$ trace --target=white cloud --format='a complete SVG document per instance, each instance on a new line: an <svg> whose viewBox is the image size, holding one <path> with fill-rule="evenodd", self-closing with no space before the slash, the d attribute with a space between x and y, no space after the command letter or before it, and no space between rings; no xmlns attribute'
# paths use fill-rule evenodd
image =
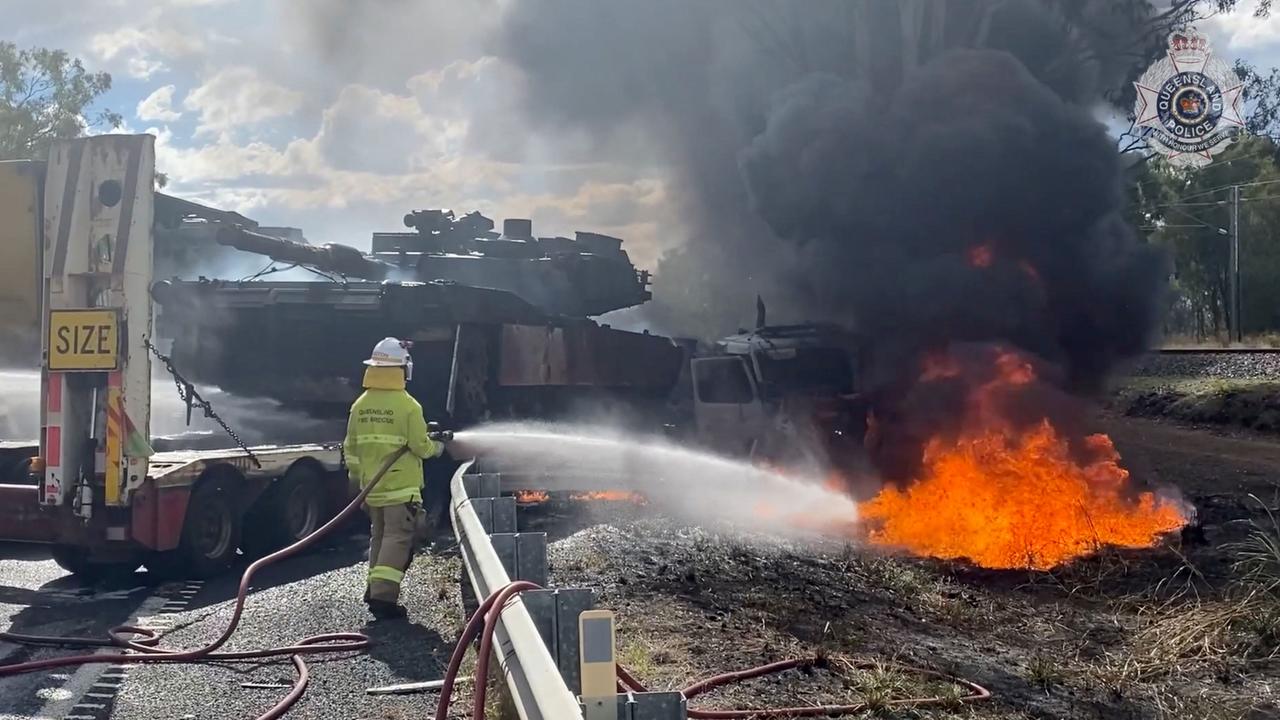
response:
<svg viewBox="0 0 1280 720"><path fill-rule="evenodd" d="M1234 12L1217 15L1206 22L1206 31L1216 38L1221 38L1226 42L1215 42L1215 51L1233 56L1249 51L1280 45L1280 12L1273 11L1268 17L1262 18L1255 17L1256 0L1251 1L1245 0Z"/></svg>
<svg viewBox="0 0 1280 720"><path fill-rule="evenodd" d="M227 209L245 210L269 205L277 209L300 210L374 205L394 207L397 219L409 206L427 202L464 207L492 202L491 188L503 186L511 169L499 164L453 158L397 174L335 166L322 150L322 136L291 141L281 149L264 142L237 143L229 133L222 133L212 142L197 146L184 146L176 142L169 128L148 130L157 136L157 168L169 174L172 192L211 202ZM310 222L291 220L295 224L310 230Z"/></svg>
<svg viewBox="0 0 1280 720"><path fill-rule="evenodd" d="M145 57L133 57L128 60L126 68L129 75L133 77L145 80L158 72L167 71L168 68L160 61Z"/></svg>
<svg viewBox="0 0 1280 720"><path fill-rule="evenodd" d="M226 69L187 96L183 107L202 113L194 144L161 130L157 147L157 167L170 175L170 191L211 204L303 228L313 240L358 244L374 229L397 229L399 217L408 210L424 207L447 207L462 211L478 209L492 217L532 217L539 233L571 233L575 230L592 230L623 236L634 259L650 264L673 242L665 220L673 215L665 185L632 169L598 165L564 166L552 155L526 158L522 163L505 162L492 150L504 131L515 136L504 141L511 147L525 147L507 83L509 69L492 58L482 58L411 77L399 92L357 83L343 85L329 104L318 110L319 126L313 133L277 146L236 130L247 123L270 121L273 126L297 127L310 118L305 99L243 67ZM293 121L279 118L296 110Z"/></svg>
<svg viewBox="0 0 1280 720"><path fill-rule="evenodd" d="M495 210L503 216L533 218L535 235L567 234L577 230L586 230L615 235L625 240L624 247L637 265L652 268L662 252L678 243L678 237L670 232L670 219L676 215L665 182L655 178L641 178L630 182L602 182L591 180L582 183L573 194L546 193L529 195L517 193L499 199Z"/></svg>
<svg viewBox="0 0 1280 720"><path fill-rule="evenodd" d="M426 113L414 97L385 92L371 87L353 84L344 87L333 104L323 112L321 128L317 140L320 151L338 169L393 173L418 169L462 154L467 128L465 119Z"/></svg>
<svg viewBox="0 0 1280 720"><path fill-rule="evenodd" d="M200 35L187 33L163 23L159 12L148 13L139 23L124 26L109 32L96 33L89 40L90 51L102 61L109 64L119 59L130 76L146 79L158 72L167 70L164 59L190 57L202 54L207 49Z"/></svg>
<svg viewBox="0 0 1280 720"><path fill-rule="evenodd" d="M301 106L303 94L287 88L261 77L255 69L243 66L234 66L222 69L188 94L182 103L185 108L199 113L201 119L197 134L224 132L240 126L255 124L270 119L290 115Z"/></svg>
<svg viewBox="0 0 1280 720"><path fill-rule="evenodd" d="M406 84L426 113L457 118L466 124L465 142L467 150L493 158L511 161L522 159L527 148L528 136L527 129L521 127L522 113L518 107L522 76L517 69L491 55L475 59L454 61L442 68L415 75Z"/></svg>
<svg viewBox="0 0 1280 720"><path fill-rule="evenodd" d="M85 0L102 9L93 22L78 23L73 32L58 23L41 26L45 35L119 77L164 77L160 83L119 83L120 104L137 107L131 121L157 136L157 169L169 175L167 191L268 222L301 227L315 242L341 242L365 247L373 230L399 230L404 212L429 206L481 211L495 219L532 216L539 234L570 234L575 230L593 230L623 237L635 260L648 264L673 237L666 226L672 202L654 170L607 164L592 156L577 155L578 164L568 165L560 144L530 134L519 106L522 74L499 58L474 55L497 12L476 14L474 4L424 0L408 8L354 8L344 0L283 0L271 4L218 0ZM449 38L411 52L387 52L387 47L408 47L426 24L458 28Z"/></svg>
<svg viewBox="0 0 1280 720"><path fill-rule="evenodd" d="M141 121L156 121L167 122L176 120L181 117L181 113L174 110L172 105L175 88L174 84L158 88L143 100L138 103L135 114Z"/></svg>

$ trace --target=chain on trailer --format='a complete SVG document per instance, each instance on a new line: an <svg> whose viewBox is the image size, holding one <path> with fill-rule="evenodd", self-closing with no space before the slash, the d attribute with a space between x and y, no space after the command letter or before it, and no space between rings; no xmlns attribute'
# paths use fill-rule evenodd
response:
<svg viewBox="0 0 1280 720"><path fill-rule="evenodd" d="M144 338L144 344L149 351L164 364L167 371L173 377L179 396L186 405L186 423L190 425L193 406L201 408L205 417L214 420L259 469L263 466L256 455L238 435L214 410L211 404L198 393L193 384L189 381L174 367L171 358L160 352L157 347L152 344L149 338Z"/></svg>

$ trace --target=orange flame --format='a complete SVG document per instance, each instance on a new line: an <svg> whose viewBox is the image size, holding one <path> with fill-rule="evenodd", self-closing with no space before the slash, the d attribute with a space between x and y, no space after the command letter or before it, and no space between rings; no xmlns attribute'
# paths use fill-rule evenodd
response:
<svg viewBox="0 0 1280 720"><path fill-rule="evenodd" d="M637 504L645 504L647 501L645 497L637 493L628 491L618 490L607 490L605 491L596 491L572 493L569 497L573 500L602 501L619 502L629 502Z"/></svg>
<svg viewBox="0 0 1280 720"><path fill-rule="evenodd" d="M644 496L634 492L621 490L606 490L604 491L586 491L569 493L568 498L575 501L591 501L628 502L638 504L646 504L647 500ZM550 500L550 493L544 490L519 490L513 493L518 504L540 504Z"/></svg>
<svg viewBox="0 0 1280 720"><path fill-rule="evenodd" d="M522 504L536 504L546 502L550 497L548 492L540 490L519 490L515 492L516 502Z"/></svg>
<svg viewBox="0 0 1280 720"><path fill-rule="evenodd" d="M986 567L1047 569L1105 546L1146 547L1187 523L1187 512L1178 502L1129 491L1129 473L1119 465L1120 457L1108 436L1099 434L1087 437L1076 454L1047 419L1020 431L999 416L993 395L1036 381L1035 369L1024 357L1004 351L996 359L996 378L973 391L964 432L957 438L932 437L925 445L922 470L904 489L888 487L859 508L871 542L920 554L952 559L964 558ZM926 361L923 375L929 378L932 366Z"/></svg>

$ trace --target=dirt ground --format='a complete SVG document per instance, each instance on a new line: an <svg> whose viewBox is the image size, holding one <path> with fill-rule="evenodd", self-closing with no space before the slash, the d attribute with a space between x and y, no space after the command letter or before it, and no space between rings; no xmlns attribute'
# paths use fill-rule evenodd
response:
<svg viewBox="0 0 1280 720"><path fill-rule="evenodd" d="M865 703L864 717L929 718L1280 718L1280 545L1280 532L1266 512L1280 504L1280 441L1244 431L1205 430L1118 416L1103 419L1135 478L1153 486L1175 486L1197 509L1199 524L1156 550L1109 550L1049 572L984 570L961 563L896 556L842 541L786 542L734 532L693 528L666 522L653 507L591 508L575 521L582 530L553 540L550 551L555 586L597 588L600 605L618 611L620 660L653 690L677 689L706 676L793 657L821 656L825 666L758 679L710 692L692 705L717 708ZM960 705L967 690L953 683L920 676L900 666L917 666L978 682L994 694L989 701ZM893 701L937 696L938 705L903 707Z"/></svg>

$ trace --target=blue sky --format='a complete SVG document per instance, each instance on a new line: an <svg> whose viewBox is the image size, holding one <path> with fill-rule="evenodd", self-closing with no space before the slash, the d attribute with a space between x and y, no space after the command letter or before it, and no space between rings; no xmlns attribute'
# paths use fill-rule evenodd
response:
<svg viewBox="0 0 1280 720"><path fill-rule="evenodd" d="M152 132L158 136L158 167L171 177L170 192L248 214L262 223L301 227L312 240L366 246L372 230L401 230L400 217L413 208L482 209L489 217L532 216L539 235L589 229L623 236L635 260L649 266L678 235L661 168L576 161L552 138L527 136L514 105L519 86L519 74L490 55L489 32L509 0L377 0L41 0L0 0L0 16L9 20L0 36L24 46L60 47L113 74L114 86L102 104L124 114L126 130ZM1264 21L1253 18L1251 0L1239 12L1202 22L1220 56L1241 57L1267 68L1280 65L1280 14Z"/></svg>

